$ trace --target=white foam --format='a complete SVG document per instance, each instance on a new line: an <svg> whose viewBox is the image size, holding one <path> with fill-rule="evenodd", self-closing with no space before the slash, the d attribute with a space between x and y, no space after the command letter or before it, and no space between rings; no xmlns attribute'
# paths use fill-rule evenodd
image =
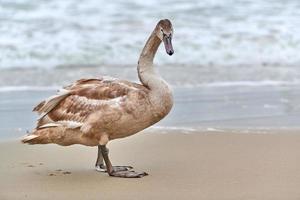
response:
<svg viewBox="0 0 300 200"><path fill-rule="evenodd" d="M213 127L209 127L205 129L210 132L223 132L225 131L221 129L211 128Z"/></svg>
<svg viewBox="0 0 300 200"><path fill-rule="evenodd" d="M129 2L113 1L107 2L103 0L86 0L84 4L80 4L75 0L55 0L46 2L38 0L33 3L29 0L11 2L7 7L7 1L0 1L0 11L2 19L0 30L0 47L1 55L0 68L21 67L25 68L34 66L46 68L60 65L83 64L131 64L135 63L146 39L160 18L171 18L175 30L173 40L175 53L172 57L166 56L164 52L160 50L155 61L159 63L178 63L207 65L212 63L216 65L249 63L255 65L266 63L299 64L300 41L299 20L294 16L299 16L298 0L291 0L287 3L277 0L273 2L268 1L254 0L245 2L241 1L204 0L176 1L166 0L162 2L155 0L148 1L134 0Z"/></svg>
<svg viewBox="0 0 300 200"><path fill-rule="evenodd" d="M196 131L197 129L190 127L185 127L169 126L154 126L149 129L168 131L169 130L175 130L179 131L192 132Z"/></svg>

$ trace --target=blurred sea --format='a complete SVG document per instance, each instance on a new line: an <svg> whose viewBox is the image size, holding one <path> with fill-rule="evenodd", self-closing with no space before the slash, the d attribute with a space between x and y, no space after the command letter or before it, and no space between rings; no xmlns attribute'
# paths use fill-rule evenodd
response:
<svg viewBox="0 0 300 200"><path fill-rule="evenodd" d="M136 80L135 68L140 52L147 38L159 19L168 18L172 20L175 31L173 40L175 53L172 57L167 56L162 49L158 52L155 62L159 64L162 75L175 86L191 86L206 84L264 84L268 82L274 84L300 83L300 53L300 0L191 0L187 1L181 0L141 0L121 1L87 0L83 2L78 0L54 0L50 1L42 0L0 0L0 87L15 86L50 86L59 85L63 82L56 82L56 76L66 75L61 79L70 81L78 77L80 72L84 71L88 67L86 74L94 75L95 71L105 75L111 75ZM21 72L25 74L9 79L9 75ZM42 72L43 78L39 77Z"/></svg>

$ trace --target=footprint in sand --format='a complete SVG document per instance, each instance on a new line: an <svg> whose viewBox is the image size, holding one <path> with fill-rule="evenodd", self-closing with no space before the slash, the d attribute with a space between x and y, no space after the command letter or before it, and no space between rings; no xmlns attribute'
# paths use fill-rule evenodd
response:
<svg viewBox="0 0 300 200"><path fill-rule="evenodd" d="M24 165L26 165L28 167L35 167L35 165L27 163L28 162L23 162L19 164ZM40 162L41 163L36 164L41 166L44 164Z"/></svg>
<svg viewBox="0 0 300 200"><path fill-rule="evenodd" d="M57 171L56 169L54 173L50 173L49 176L55 176L63 174L64 175L72 174L72 173L68 171L64 171L61 169L57 169Z"/></svg>

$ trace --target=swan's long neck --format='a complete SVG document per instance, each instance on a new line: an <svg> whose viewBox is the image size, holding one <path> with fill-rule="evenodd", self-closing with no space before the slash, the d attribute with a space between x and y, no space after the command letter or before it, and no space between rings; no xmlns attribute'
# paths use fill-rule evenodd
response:
<svg viewBox="0 0 300 200"><path fill-rule="evenodd" d="M138 72L139 78L142 83L145 87L149 88L150 92L149 95L150 101L155 108L153 112L154 118L157 122L158 121L167 114L171 110L173 103L173 99L172 92L167 83L161 77L158 73L156 73L153 67L153 60L161 41L156 35L154 30L146 43L145 47L143 49L139 59L138 66Z"/></svg>
<svg viewBox="0 0 300 200"><path fill-rule="evenodd" d="M157 88L160 81L158 81L163 79L155 72L155 71L153 67L153 60L158 48L161 43L161 41L156 35L154 30L147 41L143 49L138 62L138 72L139 78L143 85L147 87L151 90Z"/></svg>

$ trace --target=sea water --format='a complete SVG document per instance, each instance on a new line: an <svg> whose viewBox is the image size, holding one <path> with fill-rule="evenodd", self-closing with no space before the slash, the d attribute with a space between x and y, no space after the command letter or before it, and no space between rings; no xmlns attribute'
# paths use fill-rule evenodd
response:
<svg viewBox="0 0 300 200"><path fill-rule="evenodd" d="M291 70L299 64L300 40L300 0L188 0L133 0L129 1L117 0L113 1L93 0L80 1L76 0L54 0L50 1L42 0L0 0L0 69L16 67L21 68L31 67L46 68L75 65L136 64L140 52L147 38L160 18L168 18L172 21L174 28L174 36L173 40L175 52L174 56L169 57L162 53L157 54L156 63L165 64L214 65L221 67L239 65L256 66L262 68L269 65L275 65L275 67L282 67L281 71Z"/></svg>

